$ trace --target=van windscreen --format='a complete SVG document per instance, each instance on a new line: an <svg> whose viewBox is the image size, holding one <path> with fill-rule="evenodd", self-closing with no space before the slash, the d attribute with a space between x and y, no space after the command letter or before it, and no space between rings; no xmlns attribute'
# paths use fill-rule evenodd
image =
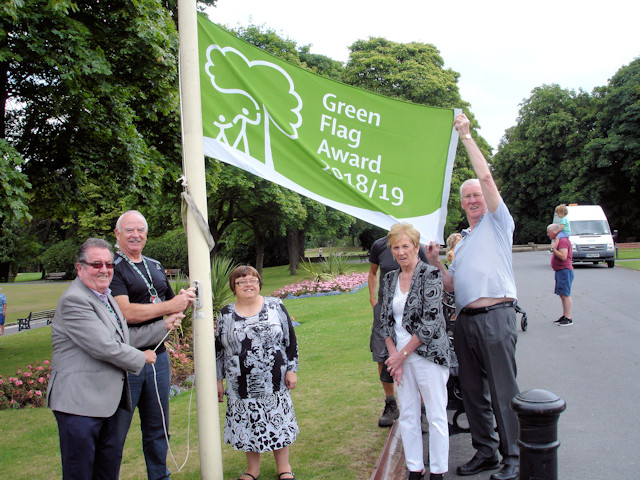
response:
<svg viewBox="0 0 640 480"><path fill-rule="evenodd" d="M575 220L570 222L571 235L596 235L611 234L607 223L603 220Z"/></svg>

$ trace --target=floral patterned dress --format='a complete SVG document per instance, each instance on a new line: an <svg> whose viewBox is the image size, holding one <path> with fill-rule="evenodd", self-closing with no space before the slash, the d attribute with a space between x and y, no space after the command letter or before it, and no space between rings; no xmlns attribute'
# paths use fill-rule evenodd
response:
<svg viewBox="0 0 640 480"><path fill-rule="evenodd" d="M257 314L246 318L238 314L233 303L224 307L219 315L216 327L216 363L218 380L226 378L227 409L224 431L224 441L239 450L261 453L281 449L293 443L299 431L289 390L284 383L287 371L298 372L298 357L297 342L291 320L281 300L274 297L264 297L263 306Z"/></svg>

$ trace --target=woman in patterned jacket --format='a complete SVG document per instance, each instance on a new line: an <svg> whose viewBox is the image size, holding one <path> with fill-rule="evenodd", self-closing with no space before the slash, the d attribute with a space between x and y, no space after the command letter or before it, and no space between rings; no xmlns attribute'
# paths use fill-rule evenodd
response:
<svg viewBox="0 0 640 480"><path fill-rule="evenodd" d="M226 419L224 429L224 442L246 453L248 467L238 480L255 480L259 477L261 453L273 451L280 480L294 479L289 459L289 447L295 440L299 431L289 390L296 387L298 366L298 354L296 338L291 320L281 300L274 297L263 297L260 293L262 281L257 270L250 266L240 266L231 273L228 282L238 301L224 307L218 318L215 333L218 388L218 398L221 403L226 392L227 397ZM225 392L222 380L227 379Z"/></svg>
<svg viewBox="0 0 640 480"><path fill-rule="evenodd" d="M440 480L448 469L449 436L446 409L448 396L446 386L449 375L449 368L455 360L446 330L442 307L443 286L441 273L438 269L423 262L418 257L420 233L408 223L400 223L392 226L387 238L390 251L401 268L386 274L384 278L383 301L381 319L381 330L388 351L389 357L385 363L396 384L400 412L399 425L410 480L421 480L426 472L424 468L421 423L421 395L424 402L429 426L429 464L431 480Z"/></svg>

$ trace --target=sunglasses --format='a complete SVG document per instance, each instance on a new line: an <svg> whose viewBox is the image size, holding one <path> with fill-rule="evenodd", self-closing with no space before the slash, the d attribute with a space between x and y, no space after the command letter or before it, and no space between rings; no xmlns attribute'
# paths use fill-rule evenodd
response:
<svg viewBox="0 0 640 480"><path fill-rule="evenodd" d="M91 263L84 261L83 262L84 264L92 267L96 269L101 269L104 265L108 269L113 269L115 264L112 262L107 262L95 261Z"/></svg>

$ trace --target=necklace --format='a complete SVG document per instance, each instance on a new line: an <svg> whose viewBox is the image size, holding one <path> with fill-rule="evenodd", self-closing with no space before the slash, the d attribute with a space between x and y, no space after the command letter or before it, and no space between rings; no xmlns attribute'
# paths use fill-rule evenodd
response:
<svg viewBox="0 0 640 480"><path fill-rule="evenodd" d="M150 303L161 303L162 301L159 297L157 291L153 285L153 280L151 275L146 261L144 256L142 256L142 262L148 275L149 281L138 268L121 250L117 250L117 254L119 255L138 273L145 283L148 289L150 296Z"/></svg>

